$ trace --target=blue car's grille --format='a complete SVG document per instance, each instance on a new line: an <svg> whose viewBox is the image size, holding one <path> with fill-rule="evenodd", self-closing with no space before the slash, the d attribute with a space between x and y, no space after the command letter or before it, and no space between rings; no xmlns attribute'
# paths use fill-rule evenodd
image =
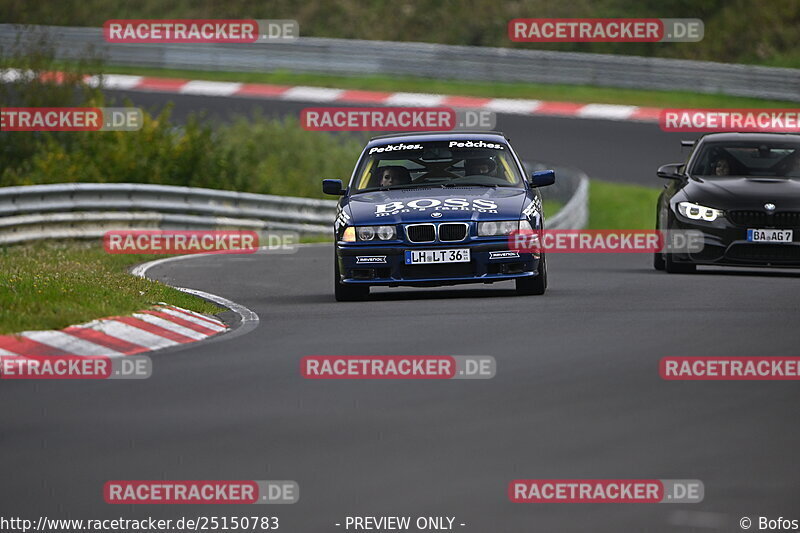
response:
<svg viewBox="0 0 800 533"><path fill-rule="evenodd" d="M465 239L467 235L467 225L462 223L443 223L439 225L439 240L445 242L461 241Z"/></svg>
<svg viewBox="0 0 800 533"><path fill-rule="evenodd" d="M407 236L409 241L415 243L428 243L436 241L438 236L439 242L455 242L465 240L468 234L468 224L464 223L441 223L438 226L432 223L423 223L410 225L406 227Z"/></svg>
<svg viewBox="0 0 800 533"><path fill-rule="evenodd" d="M420 243L433 242L436 237L436 232L434 224L419 224L417 225L413 225L407 226L407 235L410 242Z"/></svg>

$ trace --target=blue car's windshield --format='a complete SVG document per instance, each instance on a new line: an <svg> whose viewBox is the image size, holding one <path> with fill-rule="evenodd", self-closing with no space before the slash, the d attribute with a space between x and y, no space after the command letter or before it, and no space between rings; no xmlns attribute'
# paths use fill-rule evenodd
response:
<svg viewBox="0 0 800 533"><path fill-rule="evenodd" d="M356 193L373 190L439 186L443 187L464 186L489 187L523 187L522 177L507 144L492 141L476 140L454 140L450 141L391 143L370 148L357 169L351 190Z"/></svg>

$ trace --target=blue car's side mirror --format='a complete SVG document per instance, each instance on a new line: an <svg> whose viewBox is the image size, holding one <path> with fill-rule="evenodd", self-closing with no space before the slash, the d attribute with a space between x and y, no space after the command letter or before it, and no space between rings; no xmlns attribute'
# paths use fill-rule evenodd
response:
<svg viewBox="0 0 800 533"><path fill-rule="evenodd" d="M342 185L342 181L338 179L324 179L322 188L325 194L334 195L343 195L344 191Z"/></svg>
<svg viewBox="0 0 800 533"><path fill-rule="evenodd" d="M555 182L555 170L543 170L541 171L532 172L531 177L529 182L532 187L539 187L551 185Z"/></svg>

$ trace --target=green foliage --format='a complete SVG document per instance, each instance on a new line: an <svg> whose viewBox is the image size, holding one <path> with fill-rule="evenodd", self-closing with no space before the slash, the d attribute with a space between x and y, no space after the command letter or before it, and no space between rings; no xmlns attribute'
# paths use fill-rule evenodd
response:
<svg viewBox="0 0 800 533"><path fill-rule="evenodd" d="M220 308L205 301L157 282L132 276L126 272L126 268L135 264L154 259L159 256L133 255L110 255L95 243L77 242L41 243L0 247L0 334L14 333L34 329L57 329L98 318L132 313L152 306L160 302L166 302L198 312L212 314L220 312Z"/></svg>
<svg viewBox="0 0 800 533"><path fill-rule="evenodd" d="M363 145L362 141L353 138L302 130L296 118L269 120L259 116L237 119L232 123L213 128L201 115L192 115L180 128L170 121L171 108L167 107L156 117L144 111L143 127L140 131L74 132L0 132L0 186L74 182L128 182L202 187L297 196L322 197L320 182L322 177L347 177ZM103 107L103 93L84 83L84 75L91 69L99 72L99 63L86 61L69 64L69 71L61 84L43 80L41 74L61 69L65 66L54 61L51 47L43 40L30 49L0 57L0 69L12 67L30 73L11 84L0 84L0 106L34 106L57 107L68 106Z"/></svg>
<svg viewBox="0 0 800 533"><path fill-rule="evenodd" d="M655 222L656 203L660 190L655 188L657 184L654 177L654 188L592 180L590 181L589 222L589 229L653 229Z"/></svg>

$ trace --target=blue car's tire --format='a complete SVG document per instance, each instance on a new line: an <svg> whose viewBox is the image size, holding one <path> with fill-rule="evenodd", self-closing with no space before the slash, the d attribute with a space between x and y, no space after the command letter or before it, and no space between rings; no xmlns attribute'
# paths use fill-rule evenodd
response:
<svg viewBox="0 0 800 533"><path fill-rule="evenodd" d="M547 286L547 269L545 255L543 254L539 264L537 276L520 278L515 280L517 294L522 295L541 295L545 293Z"/></svg>
<svg viewBox="0 0 800 533"><path fill-rule="evenodd" d="M368 285L349 285L341 283L340 278L339 263L335 253L334 256L334 293L336 301L357 301L366 299L368 297L370 289Z"/></svg>

